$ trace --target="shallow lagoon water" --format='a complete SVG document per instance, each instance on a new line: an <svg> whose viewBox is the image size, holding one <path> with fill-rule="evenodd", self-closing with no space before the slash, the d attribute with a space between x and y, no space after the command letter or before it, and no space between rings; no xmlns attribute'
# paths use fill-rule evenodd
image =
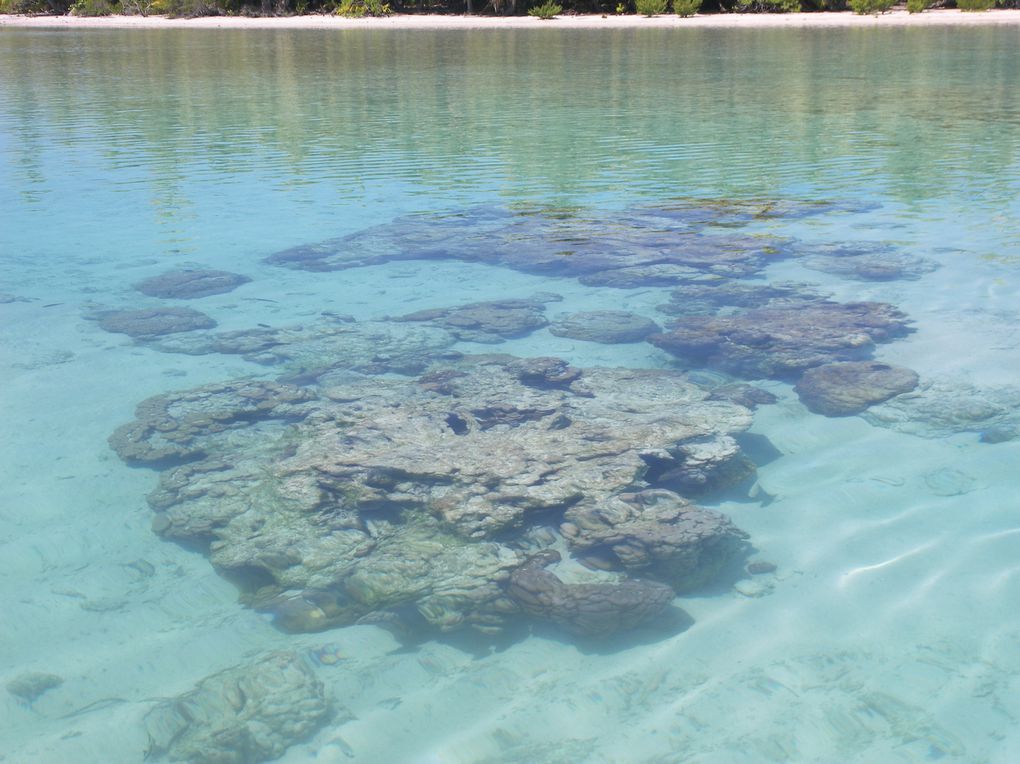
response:
<svg viewBox="0 0 1020 764"><path fill-rule="evenodd" d="M1020 256L1020 110L1014 31L1003 29L520 33L97 31L0 33L0 254L3 266L3 478L2 682L39 671L64 679L33 700L0 692L0 751L9 762L141 761L148 744L143 718L161 699L182 694L211 674L279 649L310 656L330 696L349 710L285 752L282 761L445 762L1013 762L1019 757L1017 441L981 442L980 429L936 427L933 416L830 418L807 412L787 381L762 381L779 401L756 410L751 432L766 437L780 456L758 464L759 501L709 496L701 503L730 515L776 574L728 581L677 601L694 623L681 633L593 650L544 631L483 655L432 639L408 650L374 624L288 635L246 606L204 556L158 538L146 500L158 473L124 466L106 440L151 395L242 377L273 379L280 371L233 355L168 353L99 328L100 311L160 306L131 285L169 270L200 267L244 273L253 280L228 293L178 302L211 315L225 331L316 322L328 311L364 322L430 308L545 292L563 295L545 315L597 309L629 310L667 324L668 285L615 289L459 259L406 260L316 274L265 261L279 251L417 220L481 210L555 209L600 222L681 203L825 201L834 207L817 215L765 217L722 232L780 237L800 245L879 243L939 266L915 279L859 281L805 267L805 258L776 259L761 275L771 281L812 282L840 301L885 300L909 315L914 332L876 347L875 357L979 400L1010 400L1020 365L1016 305ZM458 343L458 351L559 356L577 366L674 367L673 357L650 344L604 345L554 336L544 329L497 344Z"/></svg>

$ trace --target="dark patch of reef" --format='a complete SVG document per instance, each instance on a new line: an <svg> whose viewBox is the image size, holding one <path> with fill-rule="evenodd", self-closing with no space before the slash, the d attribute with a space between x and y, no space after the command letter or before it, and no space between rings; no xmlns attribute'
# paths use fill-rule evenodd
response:
<svg viewBox="0 0 1020 764"><path fill-rule="evenodd" d="M250 764L277 759L292 745L310 737L329 720L337 722L352 718L349 713L326 697L325 689L306 659L294 653L285 651L260 656L257 661L232 667L204 678L192 689L178 696L161 701L143 719L149 743L144 758L197 764Z"/></svg>
<svg viewBox="0 0 1020 764"><path fill-rule="evenodd" d="M167 307L159 308L103 311L97 315L99 326L106 331L113 333L122 333L136 339L149 339L169 334L214 328L217 324L211 317L199 311L189 308Z"/></svg>
<svg viewBox="0 0 1020 764"><path fill-rule="evenodd" d="M450 351L457 339L448 330L432 325L406 325L385 321L356 323L346 318L324 317L318 321L280 327L266 327L226 332L194 332L166 337L142 338L142 343L156 350L193 355L222 354L239 356L249 361L274 368L288 380L308 384L331 372L351 371L366 374L392 373L410 375L422 373L434 359L460 354Z"/></svg>
<svg viewBox="0 0 1020 764"><path fill-rule="evenodd" d="M641 626L659 615L674 599L675 593L669 586L652 581L628 580L617 583L590 583L566 584L554 574L545 569L547 565L561 561L558 552L551 550L530 558L512 573L507 588L507 594L527 615L540 620L547 620L568 632L585 637L602 637Z"/></svg>
<svg viewBox="0 0 1020 764"><path fill-rule="evenodd" d="M830 295L818 291L813 285L801 283L769 283L750 281L719 281L706 284L696 283L676 286L670 293L670 302L658 306L659 311L672 316L703 315L714 315L726 309L745 308L760 308L769 305L774 307L786 304L798 305L812 299L824 299Z"/></svg>
<svg viewBox="0 0 1020 764"><path fill-rule="evenodd" d="M203 458L207 455L202 449L203 438L274 419L284 421L303 418L307 407L302 405L314 400L316 396L303 388L270 382L242 380L235 382L220 383L193 390L167 394L147 399L137 406L135 421L118 428L110 437L110 444L122 459L130 464L155 465L181 463Z"/></svg>
<svg viewBox="0 0 1020 764"><path fill-rule="evenodd" d="M642 341L652 334L661 331L661 327L653 320L630 312L614 310L601 310L571 313L558 319L549 326L550 333L557 336L606 344L633 343Z"/></svg>
<svg viewBox="0 0 1020 764"><path fill-rule="evenodd" d="M633 208L602 216L566 210L475 208L443 216L410 216L345 237L281 251L266 258L271 264L314 271L332 271L406 260L450 259L501 266L533 274L573 278L586 285L617 288L670 287L670 301L658 308L675 319L660 332L652 320L614 310L581 312L555 320L548 328L555 335L607 343L647 340L689 367L712 369L747 379L768 378L794 382L808 369L838 362L870 362L877 345L906 335L910 330L908 318L893 305L875 302L838 303L810 284L762 281L766 266L781 259L799 258L806 267L864 281L917 278L935 268L935 263L880 243L829 244L807 243L741 230L758 221L840 211L835 205L817 204L718 203L693 201L653 208ZM441 322L457 315L446 309L422 312L418 317ZM862 380L844 374L844 384L851 389ZM481 306L465 306L470 315Z"/></svg>
<svg viewBox="0 0 1020 764"><path fill-rule="evenodd" d="M136 290L148 296L166 299L192 299L230 292L240 286L251 281L249 277L239 274L216 270L181 270L167 272L134 284Z"/></svg>
<svg viewBox="0 0 1020 764"><path fill-rule="evenodd" d="M811 411L833 417L854 415L862 412L872 405L914 390L918 383L918 375L912 370L877 362L844 362L827 364L809 369L802 375L795 388L801 400Z"/></svg>
<svg viewBox="0 0 1020 764"><path fill-rule="evenodd" d="M621 212L611 217L593 217L567 211L479 208L445 216L412 216L341 238L288 249L269 256L266 262L290 268L322 272L411 260L456 260L500 266L532 274L575 278L586 285L629 288L757 276L771 260L781 256L788 241L762 235L738 235L711 225L704 209L679 205L671 209L639 209ZM733 226L745 223L735 214Z"/></svg>
<svg viewBox="0 0 1020 764"><path fill-rule="evenodd" d="M909 332L909 321L903 313L890 304L874 302L841 303L810 298L802 300L786 300L780 305L767 304L763 307L727 314L688 317L677 322L663 333L651 336L650 342L694 366L715 369L750 379L770 378L790 379L811 368L840 361L855 361L869 358L877 344L904 336Z"/></svg>
<svg viewBox="0 0 1020 764"><path fill-rule="evenodd" d="M498 343L505 339L524 336L549 324L544 314L546 303L562 300L561 295L545 293L522 299L508 299L473 303L454 307L427 309L392 319L399 322L424 322L443 328L458 340L486 343Z"/></svg>

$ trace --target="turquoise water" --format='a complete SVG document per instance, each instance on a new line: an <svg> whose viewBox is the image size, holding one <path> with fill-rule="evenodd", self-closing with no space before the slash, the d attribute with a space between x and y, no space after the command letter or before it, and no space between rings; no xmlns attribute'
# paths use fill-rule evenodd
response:
<svg viewBox="0 0 1020 764"><path fill-rule="evenodd" d="M0 760L15 762L133 762L160 751L153 709L231 666L264 664L272 651L292 652L335 709L274 751L283 761L362 762L1014 762L1020 758L1017 482L1020 350L1016 297L1020 282L1020 80L1015 29L817 31L417 32L1 31L0 39L0 236L3 392L0 666ZM711 582L675 600L689 616L681 628L636 633L598 644L515 617L526 632L487 641L417 628L409 640L371 623L286 634L253 599L253 580L217 575L218 551L162 538L146 498L174 465L128 466L106 441L147 397L233 379L297 379L316 395L366 378L398 400L429 364L458 363L450 352L560 357L574 366L686 370L706 388L730 379L727 364L678 358L651 343L603 344L536 330L509 337L449 336L450 327L387 321L414 311L551 292L563 298L536 308L549 321L577 311L624 310L668 325L693 320L661 311L676 283L652 280L617 288L512 260L521 251L636 257L639 249L717 242L735 236L720 252L769 250L741 284L808 283L838 302L885 301L909 316L912 332L875 345L874 358L918 373L917 391L854 416L828 417L807 410L792 387L797 376L737 372L777 398L757 408L743 445L758 473L696 497L747 533L752 547ZM134 338L102 328L111 311L169 307L199 309L227 332L303 326L302 332L351 330L328 348L288 345L282 361L189 347L214 331ZM252 279L229 292L172 301L141 294L134 285L162 273L215 268ZM230 462L292 459L270 445L303 427L275 421L231 431L221 454ZM385 344L359 336L352 326L418 340L427 351L399 369ZM904 266L893 278L863 278L843 267L859 251ZM568 557L554 569L567 582L610 581L616 574L583 569ZM556 511L533 523L532 532L566 552ZM320 262L272 257L313 244L334 257L323 271ZM224 744L241 762L265 759L240 738ZM508 460L497 429L486 442L496 463ZM747 561L772 562L773 573L742 574ZM24 689L33 671L56 678ZM272 528L254 542L272 546Z"/></svg>

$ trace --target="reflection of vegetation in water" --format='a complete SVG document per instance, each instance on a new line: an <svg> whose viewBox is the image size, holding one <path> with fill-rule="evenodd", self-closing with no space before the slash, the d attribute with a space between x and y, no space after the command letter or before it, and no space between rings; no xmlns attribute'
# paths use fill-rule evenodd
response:
<svg viewBox="0 0 1020 764"><path fill-rule="evenodd" d="M608 199L649 194L764 195L822 180L891 193L909 203L972 189L979 194L1005 193L1016 162L1020 120L1015 104L1018 74L1009 32L996 29L689 31L680 46L669 29L523 34L492 32L416 34L412 32L239 32L139 31L59 36L11 35L1 56L6 76L3 97L9 121L18 133L39 136L41 122L62 130L46 140L102 145L112 168L142 161L157 184L190 167L228 174L278 167L291 185L327 181L342 196L358 197L362 182L383 173L433 189L499 188L511 196L598 194ZM11 146L21 161L31 163L31 144ZM175 198L165 187L153 196Z"/></svg>

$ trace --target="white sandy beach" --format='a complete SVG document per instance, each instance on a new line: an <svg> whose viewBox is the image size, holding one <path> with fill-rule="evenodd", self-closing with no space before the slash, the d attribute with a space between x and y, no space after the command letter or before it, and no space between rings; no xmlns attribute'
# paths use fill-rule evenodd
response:
<svg viewBox="0 0 1020 764"><path fill-rule="evenodd" d="M129 28L250 29L410 29L437 30L517 29L560 29L725 28L757 29L766 28L867 28L1002 25L1020 25L1020 10L998 10L966 14L957 10L932 10L919 14L896 11L883 14L862 16L847 12L776 14L718 14L681 18L671 14L648 18L636 15L564 15L547 22L528 16L503 17L452 15L393 15L388 17L351 19L337 16L315 15L267 18L227 17L204 17L192 19L169 18L158 16L117 16L93 18L66 16L32 16L0 15L0 26L52 28L57 27L113 29Z"/></svg>

